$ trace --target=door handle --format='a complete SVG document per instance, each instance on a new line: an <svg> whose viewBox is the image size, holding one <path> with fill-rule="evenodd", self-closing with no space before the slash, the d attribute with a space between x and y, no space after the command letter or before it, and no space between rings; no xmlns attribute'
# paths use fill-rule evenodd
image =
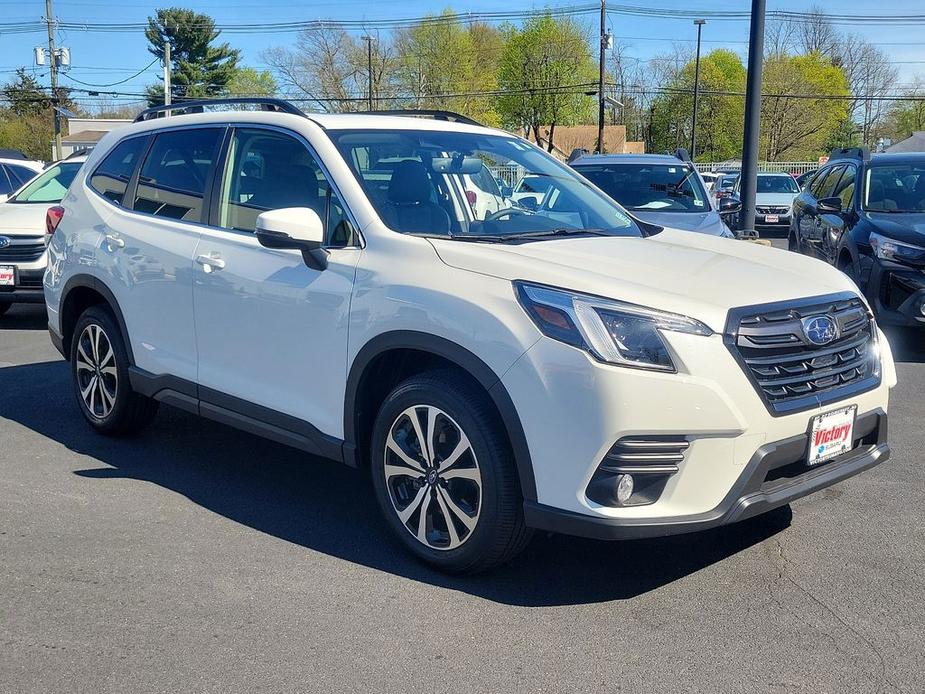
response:
<svg viewBox="0 0 925 694"><path fill-rule="evenodd" d="M125 241L119 237L115 235L111 234L107 234L105 237L106 242L110 247L115 248L125 248Z"/></svg>
<svg viewBox="0 0 925 694"><path fill-rule="evenodd" d="M195 260L198 264L202 266L204 272L208 273L214 270L220 270L225 268L225 262L217 253L198 255Z"/></svg>

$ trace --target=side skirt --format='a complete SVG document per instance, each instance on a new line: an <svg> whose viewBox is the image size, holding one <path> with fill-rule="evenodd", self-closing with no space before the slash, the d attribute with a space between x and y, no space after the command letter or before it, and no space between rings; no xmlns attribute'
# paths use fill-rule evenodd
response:
<svg viewBox="0 0 925 694"><path fill-rule="evenodd" d="M129 372L131 387L137 392L161 402L233 427L316 455L348 464L356 456L344 456L345 441L323 433L310 423L292 416L201 386L189 381L171 376L157 376L131 365Z"/></svg>

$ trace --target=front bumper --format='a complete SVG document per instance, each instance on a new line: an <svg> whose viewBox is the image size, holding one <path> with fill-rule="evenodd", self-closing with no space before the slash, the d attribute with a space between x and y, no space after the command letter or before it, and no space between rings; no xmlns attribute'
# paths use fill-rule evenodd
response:
<svg viewBox="0 0 925 694"><path fill-rule="evenodd" d="M43 280L44 269L23 269L17 268L16 283L14 287L0 287L0 303L44 303Z"/></svg>
<svg viewBox="0 0 925 694"><path fill-rule="evenodd" d="M737 482L720 504L708 512L668 518L601 518L557 509L534 502L526 502L524 508L527 525L538 529L598 539L628 539L663 536L697 531L737 522L766 512L853 476L887 460L890 454L887 438L887 415L881 409L858 417L855 426L855 437L859 444L855 449L817 467L807 468L804 462L810 441L807 433L762 446L753 456Z"/></svg>

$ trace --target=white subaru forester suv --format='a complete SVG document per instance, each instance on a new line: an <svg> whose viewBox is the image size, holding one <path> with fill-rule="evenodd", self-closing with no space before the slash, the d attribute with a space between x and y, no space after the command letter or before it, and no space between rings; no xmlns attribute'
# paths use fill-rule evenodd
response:
<svg viewBox="0 0 925 694"><path fill-rule="evenodd" d="M386 522L412 554L446 571L477 571L511 558L538 529L599 538L634 538L692 531L746 519L861 472L887 459L887 401L896 379L890 351L857 287L834 267L799 255L731 240L655 227L636 220L581 176L521 138L440 112L427 119L389 115L306 115L286 102L255 100L246 111L227 103L183 104L195 113L164 118L157 108L100 141L51 219L50 261L44 282L51 338L70 364L78 406L93 428L110 436L135 432L152 418L162 402L352 466L368 468ZM461 182L484 166L550 182L541 200L477 215Z"/></svg>

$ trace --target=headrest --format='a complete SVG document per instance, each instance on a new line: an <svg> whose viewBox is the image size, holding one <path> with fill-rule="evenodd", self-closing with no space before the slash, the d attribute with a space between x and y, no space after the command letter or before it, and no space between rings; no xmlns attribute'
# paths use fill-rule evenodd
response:
<svg viewBox="0 0 925 694"><path fill-rule="evenodd" d="M421 162L413 160L405 160L398 163L395 168L389 186L388 197L391 202L400 204L421 203L429 201L431 196L431 187L430 180L424 166Z"/></svg>

